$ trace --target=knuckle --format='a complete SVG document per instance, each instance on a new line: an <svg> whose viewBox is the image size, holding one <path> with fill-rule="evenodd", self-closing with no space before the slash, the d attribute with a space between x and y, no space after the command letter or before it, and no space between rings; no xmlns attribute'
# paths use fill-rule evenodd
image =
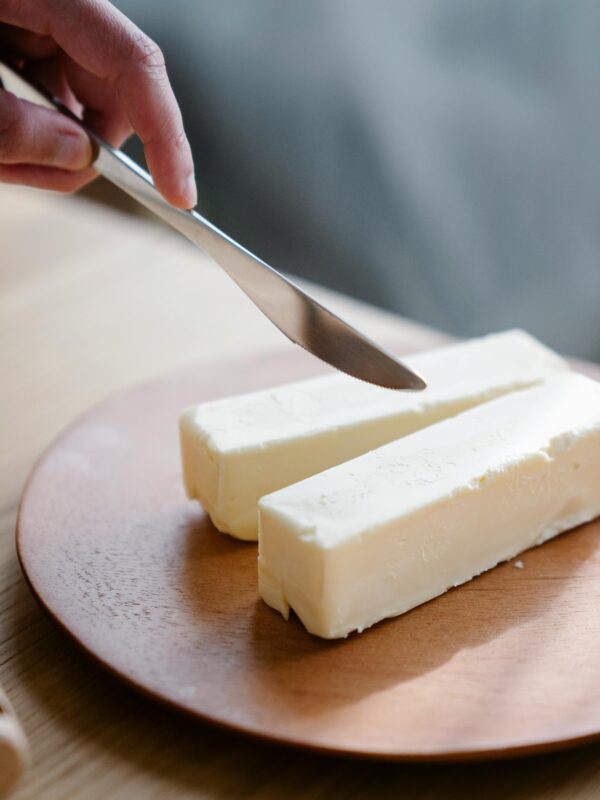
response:
<svg viewBox="0 0 600 800"><path fill-rule="evenodd" d="M126 46L126 60L145 71L153 73L162 73L165 69L165 61L164 56L159 46L150 38L140 31L135 31L128 36L128 40Z"/></svg>

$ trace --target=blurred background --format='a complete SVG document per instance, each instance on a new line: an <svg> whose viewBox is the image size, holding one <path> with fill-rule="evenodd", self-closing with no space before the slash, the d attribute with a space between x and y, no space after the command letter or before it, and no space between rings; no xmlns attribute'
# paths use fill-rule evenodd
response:
<svg viewBox="0 0 600 800"><path fill-rule="evenodd" d="M161 45L194 149L202 210L209 218L273 265L458 335L474 335L511 326L522 326L565 353L600 360L600 3L590 1L514 0L362 0L303 0L294 4L277 0L116 0L116 4Z"/></svg>

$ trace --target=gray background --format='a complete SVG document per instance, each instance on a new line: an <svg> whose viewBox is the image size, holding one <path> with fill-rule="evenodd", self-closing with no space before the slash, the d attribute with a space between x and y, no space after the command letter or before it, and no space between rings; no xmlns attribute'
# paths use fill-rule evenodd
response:
<svg viewBox="0 0 600 800"><path fill-rule="evenodd" d="M118 0L117 5L161 44L193 144L203 209L214 221L275 265L456 334L473 335L518 324L564 352L600 360L600 157L600 3L520 0L421 0L414 2L331 0L218 0Z"/></svg>

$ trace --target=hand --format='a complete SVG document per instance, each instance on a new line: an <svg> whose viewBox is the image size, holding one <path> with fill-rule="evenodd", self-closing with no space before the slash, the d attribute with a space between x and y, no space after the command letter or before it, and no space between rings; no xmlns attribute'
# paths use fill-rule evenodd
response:
<svg viewBox="0 0 600 800"><path fill-rule="evenodd" d="M162 54L158 46L106 0L0 0L0 54L5 52L18 59L24 70L46 87L96 132L115 146L120 146L134 130L143 142L147 162L157 188L169 202L178 207L191 208L196 202L196 191L190 147L183 128L181 114L169 83ZM95 173L90 167L92 151L89 139L77 124L60 113L18 99L0 88L0 181L68 192L75 190L94 179Z"/></svg>

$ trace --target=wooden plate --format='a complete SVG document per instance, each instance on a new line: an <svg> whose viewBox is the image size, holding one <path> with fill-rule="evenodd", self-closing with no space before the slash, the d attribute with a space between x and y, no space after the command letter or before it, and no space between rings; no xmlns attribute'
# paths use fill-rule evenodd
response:
<svg viewBox="0 0 600 800"><path fill-rule="evenodd" d="M589 524L522 555L522 568L510 562L407 614L342 641L328 642L310 636L295 618L286 622L257 597L256 545L240 543L215 531L198 505L185 500L181 484L177 432L177 413L188 404L314 373L314 362L297 354L203 368L130 391L95 408L61 436L36 466L24 493L18 525L18 548L22 566L35 595L55 620L100 663L144 693L198 717L264 738L327 751L393 759L443 759L486 757L538 751L594 738L600 733L600 522Z"/></svg>

